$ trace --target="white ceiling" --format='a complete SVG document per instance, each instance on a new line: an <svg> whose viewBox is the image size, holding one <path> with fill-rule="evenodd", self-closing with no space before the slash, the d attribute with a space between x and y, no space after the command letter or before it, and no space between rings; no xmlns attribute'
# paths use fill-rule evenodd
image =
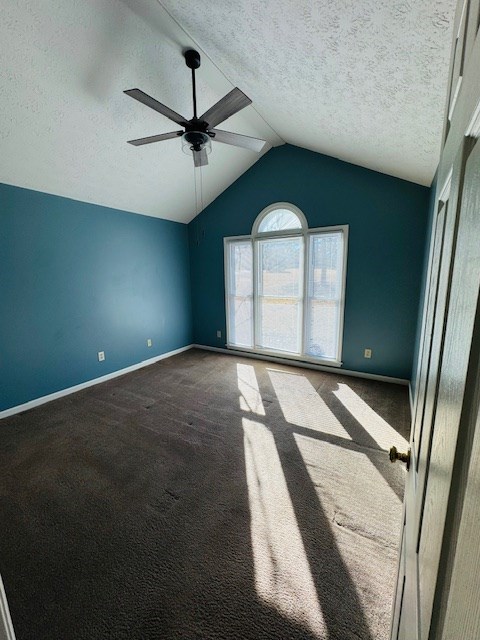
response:
<svg viewBox="0 0 480 640"><path fill-rule="evenodd" d="M175 130L177 125L124 95L123 90L137 86L182 114L191 118L190 72L184 65L182 50L193 45L202 52L202 65L197 75L200 113L237 85L252 98L254 104L230 119L222 128L264 138L273 146L285 141L422 184L430 184L438 160L455 0L232 0L83 0L11 0L2 4L0 88L0 181L147 215L187 222L196 214L193 162L182 152L179 139L137 148L125 144L129 139ZM214 143L209 166L203 169L203 203L207 205L258 159L257 153Z"/></svg>
<svg viewBox="0 0 480 640"><path fill-rule="evenodd" d="M438 163L445 102L452 29L456 0L273 0L218 0L214 1L160 0L162 4L200 44L227 76L240 85L253 99L257 109L286 142L346 160L350 162L425 185L430 184Z"/></svg>

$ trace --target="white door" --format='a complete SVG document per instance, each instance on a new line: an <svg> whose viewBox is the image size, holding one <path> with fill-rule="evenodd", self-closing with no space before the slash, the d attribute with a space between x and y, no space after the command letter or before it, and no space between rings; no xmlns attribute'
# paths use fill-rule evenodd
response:
<svg viewBox="0 0 480 640"><path fill-rule="evenodd" d="M449 592L456 549L455 544L462 518L461 511L465 468L469 458L474 435L471 417L478 371L472 363L480 335L479 319L480 261L480 141L480 73L479 1L462 0L457 10L444 144L440 164L433 224L426 297L411 435L410 468L407 478L398 577L391 633L392 640L439 640L444 637L445 610L452 611ZM462 640L479 640L480 629L469 636L462 634Z"/></svg>
<svg viewBox="0 0 480 640"><path fill-rule="evenodd" d="M417 590L418 576L417 542L419 535L419 524L418 515L419 507L422 503L426 481L425 464L420 465L420 449L424 459L431 428L431 422L427 413L427 387L437 386L441 346L442 320L445 313L443 302L445 290L450 288L450 264L454 248L451 230L454 218L447 191L438 202L433 225L428 287L419 361L418 383L412 425L409 474L406 485L401 551L401 563L398 577L396 607L392 628L392 637L417 639L419 619ZM422 448L422 434L424 440Z"/></svg>
<svg viewBox="0 0 480 640"><path fill-rule="evenodd" d="M465 399L461 420L454 470L460 469L453 483L454 499L449 499L454 506L447 515L447 522L451 526L448 537L450 554L443 554L441 564L448 587L448 596L440 600L438 623L435 631L439 640L478 640L480 636L480 464L480 302L478 278L472 278L472 274L479 272L480 218L480 138L467 159L462 207L462 219L465 231L470 230L471 234L459 236L459 250L464 256L462 260L463 269L457 276L467 285L458 301L459 308L465 312L463 316L464 331L468 333L475 291L468 291L468 286L477 287L476 316L465 393ZM448 434L448 422L444 431Z"/></svg>
<svg viewBox="0 0 480 640"><path fill-rule="evenodd" d="M444 536L455 458L469 371L469 359L472 343L480 282L480 217L469 216L469 198L457 196L465 192L463 176L469 181L471 166L480 159L479 145L472 150L471 142L467 138L455 165L449 194L447 188L445 200L439 198L432 242L430 280L423 334L423 343L411 441L411 461L406 490L402 549L392 639L423 640L429 638L431 624L436 622L433 612L434 603L441 600L441 572L440 561L445 542ZM476 185L480 193L480 183Z"/></svg>

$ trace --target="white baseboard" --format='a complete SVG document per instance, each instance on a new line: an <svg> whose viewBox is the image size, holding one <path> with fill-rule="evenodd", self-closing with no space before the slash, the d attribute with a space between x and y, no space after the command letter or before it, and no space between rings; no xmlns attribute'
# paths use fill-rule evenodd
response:
<svg viewBox="0 0 480 640"><path fill-rule="evenodd" d="M4 587L3 582L0 575L0 640L15 640L15 635L10 615L8 604Z"/></svg>
<svg viewBox="0 0 480 640"><path fill-rule="evenodd" d="M317 365L312 363L274 356L252 353L245 351L239 351L229 348L221 348L198 344L193 344L193 348L229 354L237 356L269 361L282 364L326 372L335 374L368 379L408 386L410 381L405 379L354 371L342 369L335 366L330 367L323 365Z"/></svg>
<svg viewBox="0 0 480 640"><path fill-rule="evenodd" d="M96 385L139 369L191 349L195 345L187 345L187 346L176 349L143 361L100 377L82 383L30 401L5 410L0 412L0 419L8 417L33 408L89 387Z"/></svg>
<svg viewBox="0 0 480 640"><path fill-rule="evenodd" d="M405 379L342 369L293 360L286 358L257 354L241 351L198 344L191 344L160 355L108 374L36 399L0 412L0 419L6 418L92 386L96 385L126 374L188 350L194 348L243 357L268 361L320 371L398 384L409 386L410 407L413 411L410 382Z"/></svg>

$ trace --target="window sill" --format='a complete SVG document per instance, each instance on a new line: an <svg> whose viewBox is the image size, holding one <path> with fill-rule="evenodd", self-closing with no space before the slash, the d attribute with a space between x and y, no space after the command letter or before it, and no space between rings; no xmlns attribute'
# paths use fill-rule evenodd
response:
<svg viewBox="0 0 480 640"><path fill-rule="evenodd" d="M342 361L334 359L307 357L309 356L291 354L287 352L254 348L241 347L233 344L227 344L226 346L229 350L248 353L253 355L257 354L263 356L270 356L273 358L284 360L288 360L293 362L313 364L323 366L335 367L337 368L342 366Z"/></svg>

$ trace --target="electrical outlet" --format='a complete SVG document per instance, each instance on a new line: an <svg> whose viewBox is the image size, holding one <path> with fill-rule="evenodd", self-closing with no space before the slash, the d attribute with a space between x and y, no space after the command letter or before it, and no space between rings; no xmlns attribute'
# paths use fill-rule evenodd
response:
<svg viewBox="0 0 480 640"><path fill-rule="evenodd" d="M103 351L99 351L98 354L98 361L100 362L105 361L105 352Z"/></svg>
<svg viewBox="0 0 480 640"><path fill-rule="evenodd" d="M367 347L364 351L364 358L370 359L372 356L372 350L368 348Z"/></svg>
<svg viewBox="0 0 480 640"><path fill-rule="evenodd" d="M147 339L147 347L152 347L152 339Z"/></svg>
<svg viewBox="0 0 480 640"><path fill-rule="evenodd" d="M221 330L217 330L216 334L217 338L221 338L222 337L222 333Z"/></svg>

